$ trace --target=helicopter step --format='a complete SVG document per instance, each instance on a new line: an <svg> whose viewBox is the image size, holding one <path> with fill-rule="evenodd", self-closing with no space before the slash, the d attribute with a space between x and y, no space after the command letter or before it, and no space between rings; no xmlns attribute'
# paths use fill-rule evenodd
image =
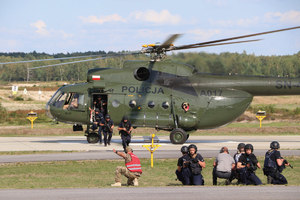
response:
<svg viewBox="0 0 300 200"><path fill-rule="evenodd" d="M147 143L151 143L152 141L152 136L143 136L144 142ZM155 143L159 143L160 140L159 139L156 135L153 139L154 144Z"/></svg>

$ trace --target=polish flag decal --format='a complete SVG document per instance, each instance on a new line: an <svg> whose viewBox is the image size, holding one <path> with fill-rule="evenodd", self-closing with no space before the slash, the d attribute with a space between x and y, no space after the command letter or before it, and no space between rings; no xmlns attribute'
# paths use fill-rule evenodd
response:
<svg viewBox="0 0 300 200"><path fill-rule="evenodd" d="M92 75L92 80L100 80L100 75Z"/></svg>

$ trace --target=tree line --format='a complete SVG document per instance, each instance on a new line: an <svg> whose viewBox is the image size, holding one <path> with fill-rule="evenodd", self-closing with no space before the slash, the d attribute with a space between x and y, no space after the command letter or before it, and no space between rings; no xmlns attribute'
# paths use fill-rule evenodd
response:
<svg viewBox="0 0 300 200"><path fill-rule="evenodd" d="M203 52L197 53L174 53L168 56L168 59L176 62L185 63L195 66L198 71L207 73L222 74L253 75L284 77L300 77L300 51L294 55L278 56L255 56L254 54L240 53L231 53L227 52L218 54L208 53ZM0 79L5 82L18 81L25 81L29 79L31 81L85 81L88 69L95 68L108 67L121 68L124 61L127 60L148 60L150 59L143 55L125 55L127 56L114 57L101 60L80 63L51 67L43 68L32 70L27 70L33 67L49 65L66 62L75 61L79 59L61 60L52 60L40 62L12 64L6 65L0 64ZM35 60L55 58L83 56L93 55L106 56L113 56L124 52L113 52L97 51L51 54L34 52L28 53L19 52L11 53L0 53L0 62L7 62L27 60Z"/></svg>

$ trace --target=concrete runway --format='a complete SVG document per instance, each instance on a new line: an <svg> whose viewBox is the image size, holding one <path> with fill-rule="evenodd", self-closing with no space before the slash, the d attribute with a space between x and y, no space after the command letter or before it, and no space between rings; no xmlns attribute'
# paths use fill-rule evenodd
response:
<svg viewBox="0 0 300 200"><path fill-rule="evenodd" d="M105 147L103 145L87 143L85 136L50 136L48 137L0 137L0 151L93 151L118 149L122 149L121 140L119 136L113 136L111 146ZM270 142L275 140L280 142L281 149L300 150L300 136L191 136L184 145L196 144L199 150L219 150L223 146L227 146L231 150L236 150L237 145L241 142L253 144L255 150L265 150L269 148ZM158 136L159 140L160 140L158 144L162 146L157 150L179 150L182 145L177 145L171 144L168 136ZM142 145L147 144L142 136L133 136L132 141L130 144L134 150L146 150Z"/></svg>
<svg viewBox="0 0 300 200"><path fill-rule="evenodd" d="M120 158L111 152L113 148L120 150L122 150L121 140L118 136L114 136L111 145L106 147L99 144L88 144L85 137L81 136L73 136L59 137L56 136L52 137L0 137L0 151L78 151L80 152L66 153L34 154L30 155L6 155L0 156L0 163L25 162L55 161L74 160L94 160L117 159ZM228 146L231 155L235 154L237 145L241 142L248 143L252 143L254 146L254 153L258 156L263 156L269 147L271 141L276 140L280 142L281 148L281 154L284 156L300 156L300 136L217 136L191 136L185 145L193 143L197 145L199 153L204 157L215 157L222 146ZM167 136L161 136L158 144L161 145L154 153L154 158L178 158L180 155L180 149L182 145L172 145ZM141 137L133 137L131 145L137 155L141 158L149 158L150 154L142 145L151 143L145 143L144 139Z"/></svg>
<svg viewBox="0 0 300 200"><path fill-rule="evenodd" d="M136 188L132 187L112 188L73 189L26 189L0 190L0 199L7 200L22 200L26 199L37 200L78 200L85 199L94 200L98 199L113 200L125 200L127 199L132 200L136 199L143 200L156 199L154 200L179 199L177 200L190 199L213 200L219 199L226 200L240 199L255 200L280 200L284 199L293 200L299 200L300 192L300 187L294 186L240 186L217 186L213 187L201 186L191 186L179 187L170 186L168 187L152 187L142 188L140 187Z"/></svg>

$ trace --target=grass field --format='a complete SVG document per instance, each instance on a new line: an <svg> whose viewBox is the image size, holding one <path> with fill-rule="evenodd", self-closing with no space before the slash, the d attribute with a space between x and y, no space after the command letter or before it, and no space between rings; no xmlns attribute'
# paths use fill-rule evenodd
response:
<svg viewBox="0 0 300 200"><path fill-rule="evenodd" d="M124 161L122 160L118 161L103 160L99 161L71 161L27 163L4 164L0 165L0 189L17 188L87 188L110 187L110 184L114 183L114 172L117 166L124 166ZM145 187L156 186L154 187L165 186L181 186L180 182L175 180L176 177L175 172L177 161L176 159L155 159L153 170L150 166L150 159L141 159L143 169L143 173L139 181L140 186ZM287 179L290 185L300 185L300 157L287 157L290 163L294 165L294 169L289 168L285 169L283 174ZM208 159L205 159L207 167L202 171L205 181L205 185L210 186L212 185L212 168L213 158ZM264 184L266 184L266 178L263 174L262 170L257 170L257 174ZM217 183L222 186L224 185L224 180L220 179ZM122 184L126 184L126 178L122 177ZM260 164L263 164L263 158L259 157ZM236 185L236 180L234 180L232 185Z"/></svg>

